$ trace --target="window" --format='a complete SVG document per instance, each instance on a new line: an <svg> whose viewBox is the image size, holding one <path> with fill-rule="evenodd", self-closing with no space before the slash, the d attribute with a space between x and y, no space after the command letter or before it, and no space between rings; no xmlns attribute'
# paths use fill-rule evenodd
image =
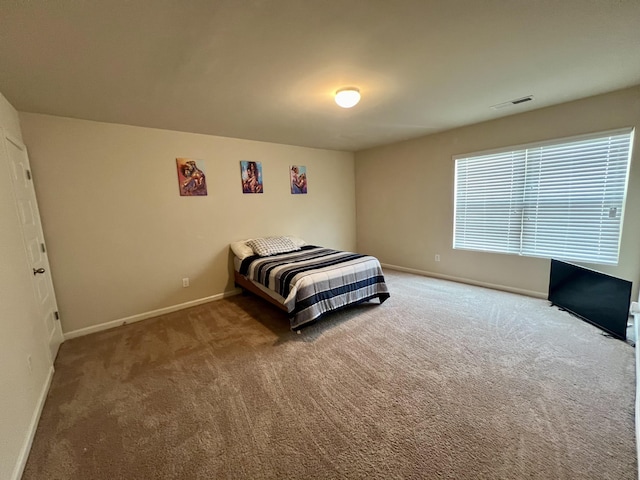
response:
<svg viewBox="0 0 640 480"><path fill-rule="evenodd" d="M455 188L454 249L462 249L495 252L605 264L617 264L633 132L632 128L592 135L522 146L490 152L455 157Z"/></svg>

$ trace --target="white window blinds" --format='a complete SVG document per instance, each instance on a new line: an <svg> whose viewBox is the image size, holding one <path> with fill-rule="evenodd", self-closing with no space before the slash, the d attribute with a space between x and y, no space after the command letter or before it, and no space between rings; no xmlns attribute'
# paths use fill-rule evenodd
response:
<svg viewBox="0 0 640 480"><path fill-rule="evenodd" d="M456 158L455 180L454 248L506 253L606 264L617 264L633 131L627 129L619 131L514 148L487 154L476 154Z"/></svg>

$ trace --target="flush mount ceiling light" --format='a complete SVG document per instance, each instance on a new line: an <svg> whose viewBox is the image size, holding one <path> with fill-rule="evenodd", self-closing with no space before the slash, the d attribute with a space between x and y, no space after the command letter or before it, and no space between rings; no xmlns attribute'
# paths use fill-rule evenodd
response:
<svg viewBox="0 0 640 480"><path fill-rule="evenodd" d="M350 108L356 105L360 100L361 96L358 88L352 87L344 88L337 90L335 96L335 101L340 107L345 108Z"/></svg>

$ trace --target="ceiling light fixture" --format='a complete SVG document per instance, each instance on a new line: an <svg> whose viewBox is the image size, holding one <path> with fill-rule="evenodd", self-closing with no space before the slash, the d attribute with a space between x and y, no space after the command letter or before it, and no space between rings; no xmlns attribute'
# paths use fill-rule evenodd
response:
<svg viewBox="0 0 640 480"><path fill-rule="evenodd" d="M340 107L345 108L350 108L356 105L360 100L361 96L358 88L352 87L348 87L336 91L335 97L335 101Z"/></svg>

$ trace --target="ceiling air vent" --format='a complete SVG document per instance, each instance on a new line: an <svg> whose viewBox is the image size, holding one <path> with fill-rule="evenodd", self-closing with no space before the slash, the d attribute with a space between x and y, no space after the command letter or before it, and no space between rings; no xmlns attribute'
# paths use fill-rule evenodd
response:
<svg viewBox="0 0 640 480"><path fill-rule="evenodd" d="M502 103L491 106L491 109L498 110L531 101L534 99L534 95L530 95L524 97L512 100Z"/></svg>

